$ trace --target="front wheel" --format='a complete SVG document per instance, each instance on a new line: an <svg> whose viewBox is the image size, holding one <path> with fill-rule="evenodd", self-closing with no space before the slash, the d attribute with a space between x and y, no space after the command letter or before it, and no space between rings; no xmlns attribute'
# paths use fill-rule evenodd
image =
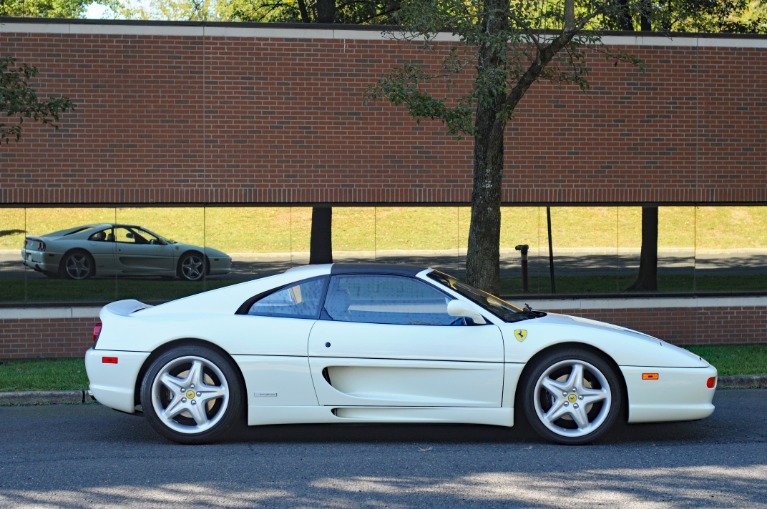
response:
<svg viewBox="0 0 767 509"><path fill-rule="evenodd" d="M587 350L571 349L550 353L537 361L524 382L521 395L523 399L522 409L529 424L541 437L563 444L578 445L588 443L595 440L611 428L620 414L623 402L621 383L613 367L601 357Z"/></svg>
<svg viewBox="0 0 767 509"><path fill-rule="evenodd" d="M198 281L204 278L206 271L206 264L204 256L202 254L194 252L184 253L179 261L178 270L179 277L188 281Z"/></svg>
<svg viewBox="0 0 767 509"><path fill-rule="evenodd" d="M159 356L151 365L142 382L141 399L143 410L150 424L161 435L177 443L197 444L220 440L241 423L243 409L243 391L236 370L228 359L214 350L200 346L185 346L172 349Z"/></svg>

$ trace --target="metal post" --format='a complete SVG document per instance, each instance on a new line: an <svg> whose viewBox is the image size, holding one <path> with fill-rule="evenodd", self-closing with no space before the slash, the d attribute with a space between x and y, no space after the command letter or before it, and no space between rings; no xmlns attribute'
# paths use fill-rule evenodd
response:
<svg viewBox="0 0 767 509"><path fill-rule="evenodd" d="M547 215L548 242L549 250L549 269L550 273L551 293L556 294L555 272L554 269L553 244L552 234L551 217L551 212L550 207L546 207Z"/></svg>
<svg viewBox="0 0 767 509"><path fill-rule="evenodd" d="M528 290L528 255L529 245L522 244L515 246L516 250L521 252L521 264L522 286L522 291L527 294Z"/></svg>

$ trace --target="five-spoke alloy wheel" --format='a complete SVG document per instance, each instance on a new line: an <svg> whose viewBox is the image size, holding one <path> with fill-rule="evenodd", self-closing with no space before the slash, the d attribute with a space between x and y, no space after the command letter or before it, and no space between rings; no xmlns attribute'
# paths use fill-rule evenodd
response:
<svg viewBox="0 0 767 509"><path fill-rule="evenodd" d="M241 384L235 369L227 358L212 349L196 345L189 345L171 349L158 357L151 365L144 377L141 389L141 401L144 412L151 425L162 435L169 439L180 443L195 444L219 440L240 423L243 410L243 398Z"/></svg>
<svg viewBox="0 0 767 509"><path fill-rule="evenodd" d="M206 273L206 262L204 257L202 254L195 252L185 253L179 260L178 271L179 278L189 281L198 281L203 279Z"/></svg>
<svg viewBox="0 0 767 509"><path fill-rule="evenodd" d="M95 264L93 259L90 254L85 251L79 250L75 250L66 254L62 259L59 272L60 276L75 280L84 280L94 275L95 271Z"/></svg>
<svg viewBox="0 0 767 509"><path fill-rule="evenodd" d="M592 442L613 426L621 410L623 398L621 385L613 367L601 357L586 350L573 349L556 351L544 356L537 361L525 379L521 394L523 411L531 427L541 436L559 443L576 445Z"/></svg>

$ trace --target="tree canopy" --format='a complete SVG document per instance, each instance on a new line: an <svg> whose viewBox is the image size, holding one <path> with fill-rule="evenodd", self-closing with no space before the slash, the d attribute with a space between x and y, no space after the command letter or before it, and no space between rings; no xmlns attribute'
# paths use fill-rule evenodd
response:
<svg viewBox="0 0 767 509"><path fill-rule="evenodd" d="M40 18L79 18L84 16L88 6L94 0L0 0L0 16Z"/></svg>
<svg viewBox="0 0 767 509"><path fill-rule="evenodd" d="M17 64L15 59L11 57L0 58L0 114L11 120L9 124L4 118L0 125L0 143L20 139L24 120L29 119L58 128L57 123L61 114L74 108L72 101L65 97L53 97L43 98L39 97L34 87L30 84L30 80L39 73L37 68L24 64Z"/></svg>
<svg viewBox="0 0 767 509"><path fill-rule="evenodd" d="M310 22L360 24L395 24L400 20L395 16L405 2L401 0L151 0L145 3L134 0L103 0L98 3L109 7L106 17L118 19L197 21ZM678 32L735 33L767 33L767 0L687 0L651 2L647 0L612 0L604 15L587 25L585 29L638 30L651 19L655 21L655 30ZM83 8L67 10L55 3L78 5L82 0L0 0L0 15L54 17L81 17ZM511 2L517 13L535 14L537 29L555 29L558 22L561 0ZM436 6L445 6L445 11L452 10L451 3L471 5L477 2L455 2L441 0L432 3ZM588 2L578 2L575 7L576 13L592 9ZM3 15L2 4L15 6Z"/></svg>

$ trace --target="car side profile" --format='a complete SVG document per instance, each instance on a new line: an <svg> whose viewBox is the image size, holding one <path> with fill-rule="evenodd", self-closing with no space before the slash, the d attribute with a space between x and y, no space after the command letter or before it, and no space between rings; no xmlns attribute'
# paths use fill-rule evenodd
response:
<svg viewBox="0 0 767 509"><path fill-rule="evenodd" d="M523 417L542 438L564 444L583 444L598 439L619 420L631 423L695 420L712 414L717 370L696 355L654 337L625 328L581 318L519 308L436 270L412 266L333 264L294 268L279 274L152 306L130 299L105 305L94 333L94 343L85 356L91 394L104 405L126 413L143 412L154 429L168 439L182 443L202 443L224 439L236 426L297 423L464 423L511 426Z"/></svg>
<svg viewBox="0 0 767 509"><path fill-rule="evenodd" d="M140 226L125 224L88 224L39 236L27 235L21 254L23 264L48 276L79 280L87 279L96 276L152 276L175 277L190 281L198 281L209 275L228 274L231 269L231 259L227 254L211 248L179 243L165 238Z"/></svg>

